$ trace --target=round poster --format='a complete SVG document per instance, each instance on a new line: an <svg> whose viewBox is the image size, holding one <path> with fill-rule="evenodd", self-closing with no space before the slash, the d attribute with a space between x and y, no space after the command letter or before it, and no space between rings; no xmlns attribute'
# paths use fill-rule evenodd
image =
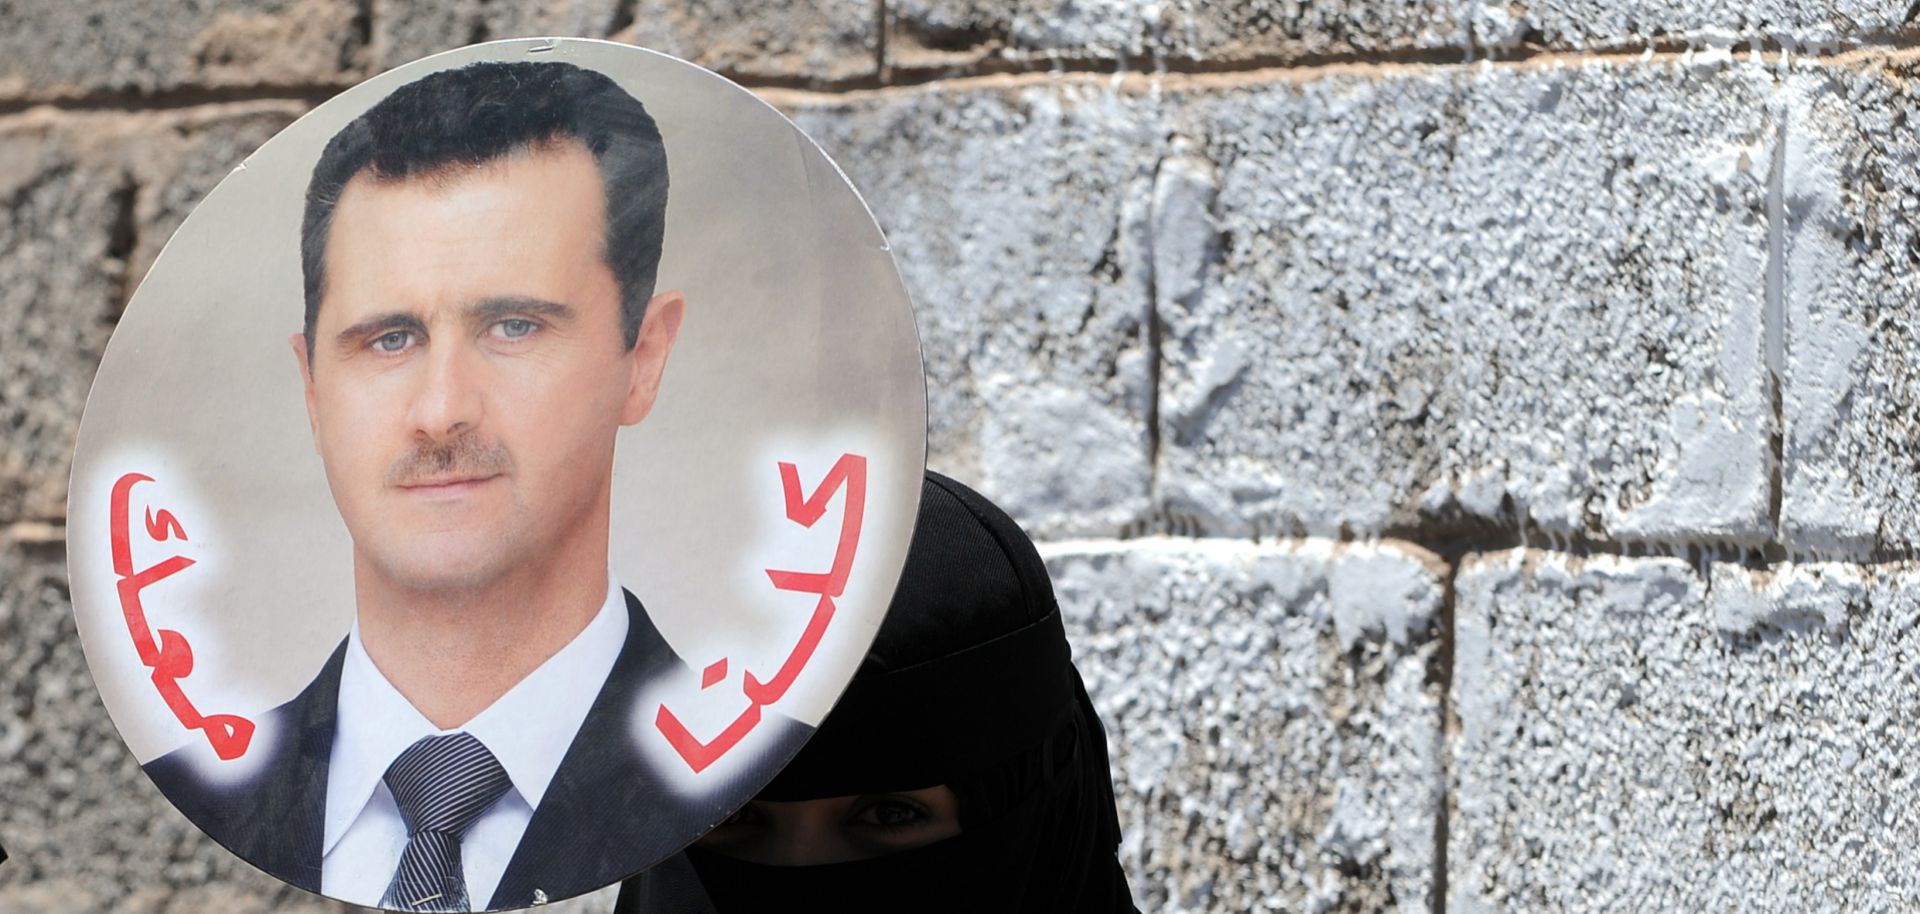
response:
<svg viewBox="0 0 1920 914"><path fill-rule="evenodd" d="M884 613L908 548L925 459L925 388L911 308L884 238L856 193L825 155L774 109L719 76L666 56L610 42L544 39L494 42L440 54L375 77L317 108L248 157L185 221L134 296L107 349L80 429L70 492L69 570L79 634L104 703L130 749L165 797L225 848L289 883L348 902L397 910L495 910L556 901L605 886L663 861L746 802L795 753L850 679Z"/></svg>

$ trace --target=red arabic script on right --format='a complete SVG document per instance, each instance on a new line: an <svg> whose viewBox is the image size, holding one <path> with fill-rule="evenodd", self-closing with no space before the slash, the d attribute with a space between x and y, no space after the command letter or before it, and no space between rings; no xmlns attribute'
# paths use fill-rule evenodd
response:
<svg viewBox="0 0 1920 914"><path fill-rule="evenodd" d="M749 704L719 734L703 742L663 703L655 717L655 726L696 774L737 746L761 721L763 708L780 701L812 657L836 612L835 599L843 594L859 544L865 506L867 461L863 455L844 453L809 497L802 495L798 469L794 463L778 462L787 519L810 529L825 515L830 500L844 487L846 491L834 559L825 573L765 569L775 589L818 596L808 622L777 672L764 682L750 670L744 673L742 691ZM725 678L728 659L723 656L702 671L702 688L709 688Z"/></svg>

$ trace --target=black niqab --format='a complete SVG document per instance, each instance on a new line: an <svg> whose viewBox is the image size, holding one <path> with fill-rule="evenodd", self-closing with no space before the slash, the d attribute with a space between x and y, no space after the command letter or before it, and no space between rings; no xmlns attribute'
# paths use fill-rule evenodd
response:
<svg viewBox="0 0 1920 914"><path fill-rule="evenodd" d="M904 791L946 784L958 797L961 835L913 850L850 863L810 866L759 866L694 847L687 852L717 910L723 913L786 910L801 901L836 911L939 911L1115 914L1136 911L1115 854L1119 836L1103 729L1073 666L1049 576L1031 541L1005 513L959 482L928 472L907 564L887 616L850 686L804 749L757 798L778 801Z"/></svg>

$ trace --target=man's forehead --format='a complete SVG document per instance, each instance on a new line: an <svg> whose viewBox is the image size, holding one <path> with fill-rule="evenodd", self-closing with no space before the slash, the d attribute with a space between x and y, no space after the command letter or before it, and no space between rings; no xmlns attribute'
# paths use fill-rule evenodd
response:
<svg viewBox="0 0 1920 914"><path fill-rule="evenodd" d="M365 169L344 185L329 226L327 257L330 270L336 263L339 251L354 247L362 235L396 235L400 241L410 240L413 232L430 230L440 234L473 235L485 231L532 244L542 240L527 233L531 228L604 236L605 203L596 162L583 146L573 143L525 152L476 164L459 164L403 177L384 177ZM517 224L500 224L505 219L523 220Z"/></svg>
<svg viewBox="0 0 1920 914"><path fill-rule="evenodd" d="M336 206L325 253L327 281L318 319L334 326L356 324L372 312L409 312L426 321L429 312L457 311L478 300L514 296L559 301L589 272L607 271L607 282L613 281L604 257L605 236L604 195L594 159L579 142L530 149L509 157L397 178L384 178L364 170L347 183Z"/></svg>
<svg viewBox="0 0 1920 914"><path fill-rule="evenodd" d="M353 199L400 194L431 196L449 194L477 183L551 180L560 173L579 179L591 177L596 185L599 179L598 162L584 144L572 137L560 136L514 147L504 154L479 161L454 161L401 174L390 174L380 171L375 163L361 168L342 187L333 218L335 225L340 221L340 213Z"/></svg>
<svg viewBox="0 0 1920 914"><path fill-rule="evenodd" d="M498 154L475 160L456 159L425 167L415 167L396 173L384 170L377 158L364 166L350 178L347 187L357 182L377 186L417 184L427 188L443 188L454 186L467 179L499 173L515 165L549 158L597 168L597 161L583 141L568 134L556 134L532 139L509 147Z"/></svg>

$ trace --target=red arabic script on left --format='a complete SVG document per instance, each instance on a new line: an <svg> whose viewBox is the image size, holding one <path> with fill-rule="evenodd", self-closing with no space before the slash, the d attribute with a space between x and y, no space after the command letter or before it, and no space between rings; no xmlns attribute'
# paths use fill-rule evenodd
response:
<svg viewBox="0 0 1920 914"><path fill-rule="evenodd" d="M179 681L189 676L193 668L192 648L185 637L172 629L151 630L141 600L142 590L195 564L193 559L177 554L142 570L134 571L129 502L134 486L153 478L139 473L126 473L114 483L110 500L112 563L117 580L117 596L141 663L152 670L150 679L172 713L187 730L201 730L220 760L234 760L245 754L255 730L254 722L233 714L200 714L186 695ZM144 533L152 543L189 539L179 520L170 510L149 507L144 511Z"/></svg>

